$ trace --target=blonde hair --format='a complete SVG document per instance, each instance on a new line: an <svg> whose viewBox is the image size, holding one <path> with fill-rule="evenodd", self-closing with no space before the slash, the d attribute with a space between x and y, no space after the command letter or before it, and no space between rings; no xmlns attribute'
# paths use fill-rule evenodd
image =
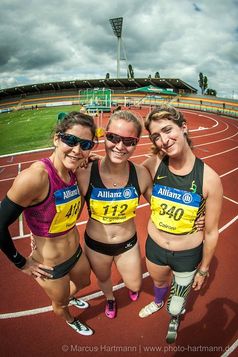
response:
<svg viewBox="0 0 238 357"><path fill-rule="evenodd" d="M129 122L133 123L137 131L137 137L139 138L141 134L142 130L142 124L140 120L135 114L130 111L124 110L120 110L115 112L111 115L106 127L106 131L109 131L110 126L112 122L112 121L121 119L127 121L125 122Z"/></svg>

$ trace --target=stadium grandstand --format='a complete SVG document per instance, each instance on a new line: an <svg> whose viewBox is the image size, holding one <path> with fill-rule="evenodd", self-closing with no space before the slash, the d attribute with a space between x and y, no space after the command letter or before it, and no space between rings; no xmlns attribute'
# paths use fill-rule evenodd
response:
<svg viewBox="0 0 238 357"><path fill-rule="evenodd" d="M127 106L132 105L138 106L145 105L153 106L166 102L178 107L211 112L238 117L238 104L237 100L227 99L204 95L202 96L197 94L197 89L180 79L176 78L111 78L107 79L91 79L42 83L12 87L13 88L0 89L0 113L16 110L33 109L33 107L41 108L49 106L79 105L85 102L85 93L92 93L91 102L88 103L94 102L94 91L106 91L110 90L111 96L111 104L102 104L106 107L105 111L109 111L110 106L121 105ZM151 87L158 88L162 92L149 93L141 92L139 89ZM84 98L81 96L84 92ZM102 107L98 109L103 111Z"/></svg>
<svg viewBox="0 0 238 357"><path fill-rule="evenodd" d="M20 99L28 97L38 97L44 95L53 96L59 94L77 95L80 90L85 90L89 88L108 88L117 93L122 93L134 89L150 85L157 86L163 89L171 89L177 93L194 93L198 92L195 88L181 80L176 78L173 79L169 78L130 78L128 79L124 78L116 79L95 79L79 80L56 82L34 84L14 87L0 90L0 105L4 100L15 99Z"/></svg>

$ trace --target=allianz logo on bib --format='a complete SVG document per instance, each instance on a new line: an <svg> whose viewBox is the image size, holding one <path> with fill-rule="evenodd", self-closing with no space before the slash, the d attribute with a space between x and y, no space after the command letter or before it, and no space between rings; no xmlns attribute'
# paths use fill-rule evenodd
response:
<svg viewBox="0 0 238 357"><path fill-rule="evenodd" d="M160 195L172 198L176 198L174 199L180 200L181 198L181 194L176 192L171 191L168 189L164 188L160 188L158 192Z"/></svg>
<svg viewBox="0 0 238 357"><path fill-rule="evenodd" d="M79 195L79 191L77 187L76 189L72 190L67 190L63 192L63 199L67 199L73 197L73 196L77 196Z"/></svg>
<svg viewBox="0 0 238 357"><path fill-rule="evenodd" d="M132 192L131 189L127 188L128 189L125 189L123 193L123 197L127 199L131 197L132 196Z"/></svg>
<svg viewBox="0 0 238 357"><path fill-rule="evenodd" d="M125 189L116 189L118 190L112 189L107 189L105 190L101 189L96 192L96 197L99 198L110 199L108 198L115 199L122 198L129 199L132 195L133 193L131 189L127 188Z"/></svg>
<svg viewBox="0 0 238 357"><path fill-rule="evenodd" d="M54 192L55 202L57 205L64 204L68 202L78 198L80 195L79 189L77 185L73 185L73 186L62 188Z"/></svg>
<svg viewBox="0 0 238 357"><path fill-rule="evenodd" d="M122 196L122 192L118 191L120 192L114 192L107 190L100 190L97 195L98 198L121 198Z"/></svg>
<svg viewBox="0 0 238 357"><path fill-rule="evenodd" d="M167 198L170 198L178 202L182 202L185 204L190 204L192 201L193 203L193 195L189 192L176 190L163 187L163 188L160 187L158 191L158 194Z"/></svg>
<svg viewBox="0 0 238 357"><path fill-rule="evenodd" d="M182 201L187 204L191 203L193 201L193 197L191 193L188 192L186 193L182 196Z"/></svg>

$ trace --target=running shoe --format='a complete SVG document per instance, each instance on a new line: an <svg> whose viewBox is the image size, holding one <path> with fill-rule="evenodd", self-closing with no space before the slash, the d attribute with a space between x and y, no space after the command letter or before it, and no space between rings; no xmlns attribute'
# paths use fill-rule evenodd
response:
<svg viewBox="0 0 238 357"><path fill-rule="evenodd" d="M87 326L82 323L78 320L75 319L72 323L70 323L66 321L68 325L72 328L78 333L85 336L89 336L93 334L93 330L91 329Z"/></svg>
<svg viewBox="0 0 238 357"><path fill-rule="evenodd" d="M106 306L105 309L105 314L108 318L112 319L116 317L117 310L116 305L116 301L114 300L107 300Z"/></svg>
<svg viewBox="0 0 238 357"><path fill-rule="evenodd" d="M150 303L140 310L139 315L142 318L144 318L154 313L159 310L163 307L164 303L163 300L160 304L156 304L154 301Z"/></svg>
<svg viewBox="0 0 238 357"><path fill-rule="evenodd" d="M73 297L73 298L70 299L69 304L70 305L72 305L80 309L84 309L89 307L89 304L85 301L81 299Z"/></svg>
<svg viewBox="0 0 238 357"><path fill-rule="evenodd" d="M132 301L137 301L139 297L139 292L134 292L130 290L129 291L129 296Z"/></svg>

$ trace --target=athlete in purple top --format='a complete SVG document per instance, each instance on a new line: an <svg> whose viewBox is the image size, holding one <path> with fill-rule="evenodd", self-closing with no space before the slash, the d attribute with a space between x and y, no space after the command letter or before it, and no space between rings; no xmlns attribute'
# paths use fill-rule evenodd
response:
<svg viewBox="0 0 238 357"><path fill-rule="evenodd" d="M75 174L76 169L87 159L91 149L93 148L96 128L92 117L79 112L71 112L61 121L57 124L53 140L55 150L49 158L37 161L18 175L0 206L0 248L12 263L26 274L32 276L45 291L51 300L55 314L61 317L77 332L83 335L90 335L94 332L87 326L72 316L68 308L69 302L79 308L84 308L89 305L85 301L75 298L74 294L90 283L90 265L80 246L76 222L82 209L82 198L79 191ZM18 218L23 211L34 240L35 248L29 257L23 257L16 249L11 238L8 227Z"/></svg>

